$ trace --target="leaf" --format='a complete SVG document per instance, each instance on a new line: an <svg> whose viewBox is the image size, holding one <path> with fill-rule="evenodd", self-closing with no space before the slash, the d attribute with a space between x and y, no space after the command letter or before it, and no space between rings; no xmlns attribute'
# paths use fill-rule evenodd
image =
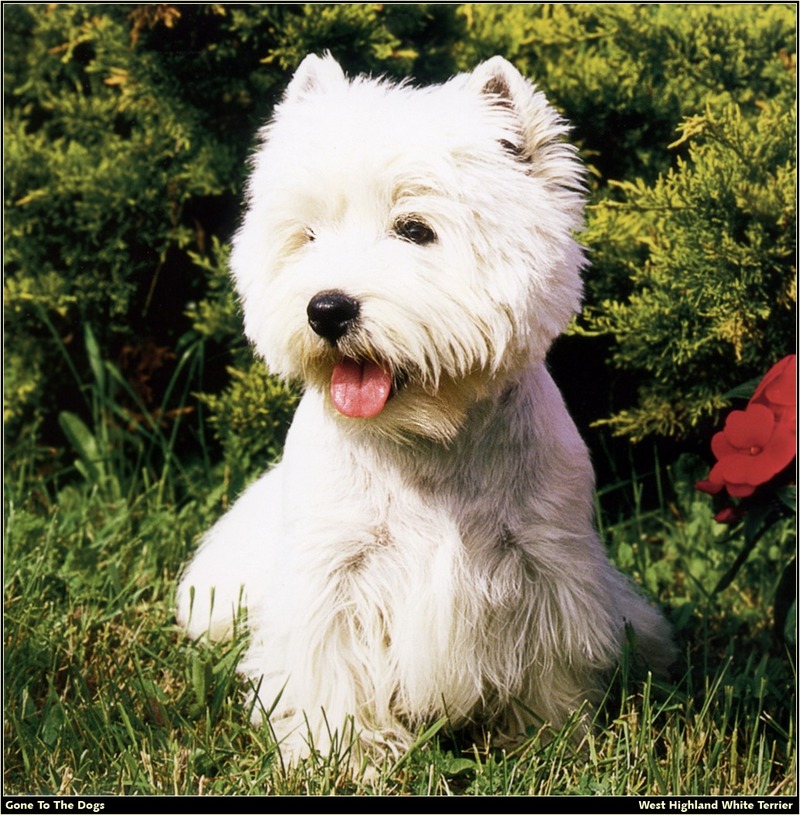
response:
<svg viewBox="0 0 800 815"><path fill-rule="evenodd" d="M796 647L797 635L797 628L796 621L797 617L796 602L796 596L792 601L785 616L783 629L780 633L783 640L792 648Z"/></svg>
<svg viewBox="0 0 800 815"><path fill-rule="evenodd" d="M780 501L792 512L796 515L796 507L797 489L796 485L787 485L775 491Z"/></svg>
<svg viewBox="0 0 800 815"><path fill-rule="evenodd" d="M208 661L198 656L193 656L191 668L191 680L196 702L201 708L205 706L207 701L213 677L212 667Z"/></svg>
<svg viewBox="0 0 800 815"><path fill-rule="evenodd" d="M86 323L84 327L84 341L88 359L98 387L101 394L105 392L105 371L103 362L98 343L89 323Z"/></svg>
<svg viewBox="0 0 800 815"><path fill-rule="evenodd" d="M477 764L473 759L465 758L451 758L448 762L445 770L448 775L453 776L468 772L473 771L477 768Z"/></svg>
<svg viewBox="0 0 800 815"><path fill-rule="evenodd" d="M56 744L63 730L65 724L66 718L64 710L62 706L55 697L52 693L42 717L41 734L41 739L48 748L53 748Z"/></svg>
<svg viewBox="0 0 800 815"><path fill-rule="evenodd" d="M794 557L785 567L776 591L774 606L774 632L777 639L787 641L794 644L795 632L791 624L796 615L791 613L794 605L796 605L797 587L796 561Z"/></svg>
<svg viewBox="0 0 800 815"><path fill-rule="evenodd" d="M726 392L723 396L726 399L742 398L743 399L750 399L753 395L762 377L757 377L746 382Z"/></svg>
<svg viewBox="0 0 800 815"><path fill-rule="evenodd" d="M74 413L67 411L62 411L59 415L59 424L70 443L78 454L85 469L84 475L91 481L100 482L104 475L96 439L84 422Z"/></svg>
<svg viewBox="0 0 800 815"><path fill-rule="evenodd" d="M112 67L109 76L103 80L106 85L125 85L129 80L129 74L127 70Z"/></svg>
<svg viewBox="0 0 800 815"><path fill-rule="evenodd" d="M448 722L448 718L445 716L439 719L420 735L417 739L395 763L390 771L393 775L399 768L405 764L413 753L433 738Z"/></svg>

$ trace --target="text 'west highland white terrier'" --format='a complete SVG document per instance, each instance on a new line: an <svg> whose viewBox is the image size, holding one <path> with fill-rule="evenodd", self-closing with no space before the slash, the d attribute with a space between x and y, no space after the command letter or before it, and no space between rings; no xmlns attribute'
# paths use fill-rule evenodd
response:
<svg viewBox="0 0 800 815"><path fill-rule="evenodd" d="M656 672L671 662L673 650L666 622L608 561L593 524L593 474L588 453L544 364L547 349L579 307L583 254L573 235L582 225L582 169L559 116L511 64L498 56L439 86L420 88L361 77L348 80L333 57L308 56L295 74L254 159L243 223L235 238L231 267L244 312L246 333L272 372L306 386L280 462L251 486L207 535L179 584L178 618L192 636L227 637L243 596L252 640L240 670L252 680L283 750L294 758L327 748L349 721L366 745L405 749L425 722L446 715L455 726L480 724L501 737L516 738L541 720L559 726L583 700L593 698L618 658L630 623L642 658Z"/></svg>

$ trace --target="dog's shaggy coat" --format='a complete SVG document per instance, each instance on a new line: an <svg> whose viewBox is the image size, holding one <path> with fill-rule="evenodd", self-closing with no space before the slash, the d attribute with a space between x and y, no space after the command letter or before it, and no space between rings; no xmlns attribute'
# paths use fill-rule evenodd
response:
<svg viewBox="0 0 800 815"><path fill-rule="evenodd" d="M610 565L593 525L593 474L588 454L543 363L548 348L579 307L584 256L573 235L582 222L582 168L564 137L567 128L542 95L506 61L496 57L438 87L421 88L364 78L348 80L333 58L310 56L301 64L263 137L253 165L243 223L235 239L231 267L243 307L246 333L273 373L306 385L280 463L252 485L207 535L183 576L178 593L178 618L193 636L227 637L242 599L252 640L240 670L250 677L285 751L294 756L329 747L331 735L351 720L365 743L406 747L424 722L446 714L455 725L481 724L513 739L538 718L557 726L585 699L591 699L619 655L628 623L634 629L640 656L657 671L673 658L669 634L661 615Z"/></svg>

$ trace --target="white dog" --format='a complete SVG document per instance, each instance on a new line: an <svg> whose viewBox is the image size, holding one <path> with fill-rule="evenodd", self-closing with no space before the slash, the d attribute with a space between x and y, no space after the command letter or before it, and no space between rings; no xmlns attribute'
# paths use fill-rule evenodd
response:
<svg viewBox="0 0 800 815"><path fill-rule="evenodd" d="M253 484L209 533L180 581L177 616L192 636L226 637L243 601L252 639L241 669L251 680L282 746L294 758L328 746L349 721L367 744L405 748L425 722L446 714L455 726L476 724L513 739L541 720L558 727L582 701L595 695L632 625L642 659L656 671L672 661L673 650L665 621L610 564L593 526L593 474L588 454L543 363L549 346L579 308L583 254L573 235L582 223L582 168L564 138L567 127L545 100L505 59L494 58L440 86L420 89L361 77L349 81L332 57L308 56L294 76L255 156L243 224L236 237L231 266L244 311L246 333L273 373L306 385L281 462Z"/></svg>

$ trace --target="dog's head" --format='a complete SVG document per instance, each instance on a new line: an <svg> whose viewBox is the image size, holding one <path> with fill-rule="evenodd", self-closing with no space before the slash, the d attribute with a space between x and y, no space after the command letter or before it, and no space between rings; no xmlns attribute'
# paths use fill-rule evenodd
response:
<svg viewBox="0 0 800 815"><path fill-rule="evenodd" d="M420 88L361 77L349 81L332 57L308 56L300 66L272 120L264 129L248 187L246 216L233 244L232 269L244 310L246 333L273 372L324 392L329 410L358 429L402 438L422 436L445 442L457 433L472 403L501 394L525 366L540 360L579 306L583 253L573 237L582 220L582 167L564 138L566 126L544 98L504 59L496 57L438 87Z"/></svg>

